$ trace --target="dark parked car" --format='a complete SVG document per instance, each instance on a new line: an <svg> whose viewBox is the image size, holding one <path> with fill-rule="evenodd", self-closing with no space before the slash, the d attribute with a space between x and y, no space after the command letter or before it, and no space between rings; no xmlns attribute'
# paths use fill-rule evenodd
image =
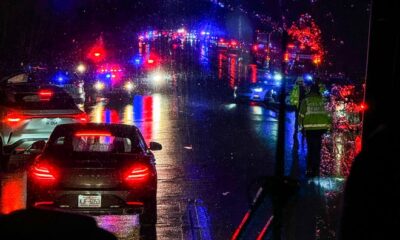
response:
<svg viewBox="0 0 400 240"><path fill-rule="evenodd" d="M28 169L27 194L27 207L53 208L90 214L130 214L143 213L140 217L142 224L156 224L156 203L157 175L155 167L155 159L151 150L161 150L161 145L152 141L148 148L139 130L134 126L118 124L64 124L56 127L50 137L41 154L37 156L35 160Z"/></svg>

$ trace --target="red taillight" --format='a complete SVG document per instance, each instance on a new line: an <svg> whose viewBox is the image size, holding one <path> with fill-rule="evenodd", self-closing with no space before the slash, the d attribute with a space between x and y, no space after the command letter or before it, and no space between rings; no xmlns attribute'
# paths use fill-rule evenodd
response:
<svg viewBox="0 0 400 240"><path fill-rule="evenodd" d="M83 113L75 115L75 119L79 121L80 122L85 123L89 121L89 118L87 114L86 113Z"/></svg>
<svg viewBox="0 0 400 240"><path fill-rule="evenodd" d="M296 46L293 44L288 44L288 46L286 46L290 49L292 49Z"/></svg>
<svg viewBox="0 0 400 240"><path fill-rule="evenodd" d="M4 118L3 122L10 124L17 124L25 120L26 119L28 118L22 114L18 113L8 113Z"/></svg>
<svg viewBox="0 0 400 240"><path fill-rule="evenodd" d="M6 114L5 121L11 123L16 123L22 121L24 118L24 116L19 114L12 113L7 115Z"/></svg>
<svg viewBox="0 0 400 240"><path fill-rule="evenodd" d="M124 178L126 182L131 183L137 183L145 181L149 178L150 174L150 167L144 164L135 164L133 167L129 168L129 170L124 174Z"/></svg>
<svg viewBox="0 0 400 240"><path fill-rule="evenodd" d="M40 202L35 202L34 207L37 207L47 205L52 205L55 203L52 201L44 201Z"/></svg>
<svg viewBox="0 0 400 240"><path fill-rule="evenodd" d="M44 89L40 90L38 94L39 94L39 97L41 101L49 101L53 95L55 93L51 90Z"/></svg>
<svg viewBox="0 0 400 240"><path fill-rule="evenodd" d="M127 205L138 206L142 206L145 204L143 202L139 202L130 201L126 202Z"/></svg>
<svg viewBox="0 0 400 240"><path fill-rule="evenodd" d="M34 180L43 183L54 183L57 179L57 174L55 168L48 164L42 163L37 163L39 164L35 164L31 169L30 174Z"/></svg>
<svg viewBox="0 0 400 240"><path fill-rule="evenodd" d="M113 135L109 132L97 131L79 131L81 132L76 132L75 135L77 137L86 137L90 136L89 137L93 136L104 137L109 137Z"/></svg>

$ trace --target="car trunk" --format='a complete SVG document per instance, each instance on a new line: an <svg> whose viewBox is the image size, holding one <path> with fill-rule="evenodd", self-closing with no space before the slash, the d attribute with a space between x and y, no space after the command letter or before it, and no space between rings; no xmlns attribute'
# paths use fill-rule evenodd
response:
<svg viewBox="0 0 400 240"><path fill-rule="evenodd" d="M25 125L24 129L28 131L30 130L34 130L38 132L51 132L57 125L71 123L80 122L79 116L82 112L77 109L63 109L59 110L25 110L21 112L26 120L25 121Z"/></svg>
<svg viewBox="0 0 400 240"><path fill-rule="evenodd" d="M83 154L81 153L74 153L61 157L58 156L57 165L61 168L60 173L61 175L59 185L61 188L74 189L107 189L120 188L123 181L123 172L130 166L139 160L140 156L133 154L120 154L98 153Z"/></svg>
<svg viewBox="0 0 400 240"><path fill-rule="evenodd" d="M83 189L110 189L119 187L121 183L121 175L118 168L93 167L89 168L67 168L62 171L62 177L60 181L60 187L65 188L77 189L75 188Z"/></svg>

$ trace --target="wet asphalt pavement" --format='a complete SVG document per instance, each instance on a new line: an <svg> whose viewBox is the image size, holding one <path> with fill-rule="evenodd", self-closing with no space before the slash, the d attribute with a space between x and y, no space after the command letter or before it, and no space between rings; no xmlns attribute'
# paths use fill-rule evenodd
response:
<svg viewBox="0 0 400 240"><path fill-rule="evenodd" d="M248 208L251 197L255 190L257 181L261 176L273 175L274 171L277 131L277 113L261 104L235 104L232 97L233 87L240 81L254 81L254 67L246 64L246 56L200 48L183 50L176 56L172 55L177 61L173 65L173 80L168 91L155 92L145 95L136 95L132 101L126 102L110 99L85 107L93 122L116 122L136 125L141 131L146 141L155 141L163 144L163 150L154 152L157 160L158 182L157 202L158 220L156 228L157 239L229 239ZM0 212L5 213L25 207L25 174L22 170L15 173L3 174L0 179ZM139 227L137 216L97 216L99 225L113 232L122 239L138 239ZM304 157L305 149L299 136L299 151L292 152L294 113L287 113L287 135L286 174L301 178L304 171ZM312 207L313 203L296 199L303 204L302 209L293 212L299 214ZM318 196L326 189L319 188ZM333 185L329 179L328 186Z"/></svg>

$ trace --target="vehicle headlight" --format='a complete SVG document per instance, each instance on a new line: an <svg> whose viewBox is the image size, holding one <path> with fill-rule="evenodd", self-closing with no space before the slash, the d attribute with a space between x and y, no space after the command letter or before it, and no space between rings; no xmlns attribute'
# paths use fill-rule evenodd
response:
<svg viewBox="0 0 400 240"><path fill-rule="evenodd" d="M103 82L99 81L98 81L94 84L94 88L99 91L103 90L105 88L105 84Z"/></svg>
<svg viewBox="0 0 400 240"><path fill-rule="evenodd" d="M157 85L156 86L165 84L165 81L167 77L165 74L166 73L160 72L156 72L154 73L150 76L150 80L151 79L153 85Z"/></svg>
<svg viewBox="0 0 400 240"><path fill-rule="evenodd" d="M274 80L279 81L281 81L283 78L282 74L278 73L275 73L274 77L273 75Z"/></svg>
<svg viewBox="0 0 400 240"><path fill-rule="evenodd" d="M133 83L129 81L130 82L126 82L124 86L124 89L127 91L132 91L134 88L135 87Z"/></svg>
<svg viewBox="0 0 400 240"><path fill-rule="evenodd" d="M163 78L161 74L159 73L157 73L153 75L153 81L156 83L160 83Z"/></svg>
<svg viewBox="0 0 400 240"><path fill-rule="evenodd" d="M253 91L256 92L262 92L263 90L263 88L259 87L261 88L254 88Z"/></svg>

